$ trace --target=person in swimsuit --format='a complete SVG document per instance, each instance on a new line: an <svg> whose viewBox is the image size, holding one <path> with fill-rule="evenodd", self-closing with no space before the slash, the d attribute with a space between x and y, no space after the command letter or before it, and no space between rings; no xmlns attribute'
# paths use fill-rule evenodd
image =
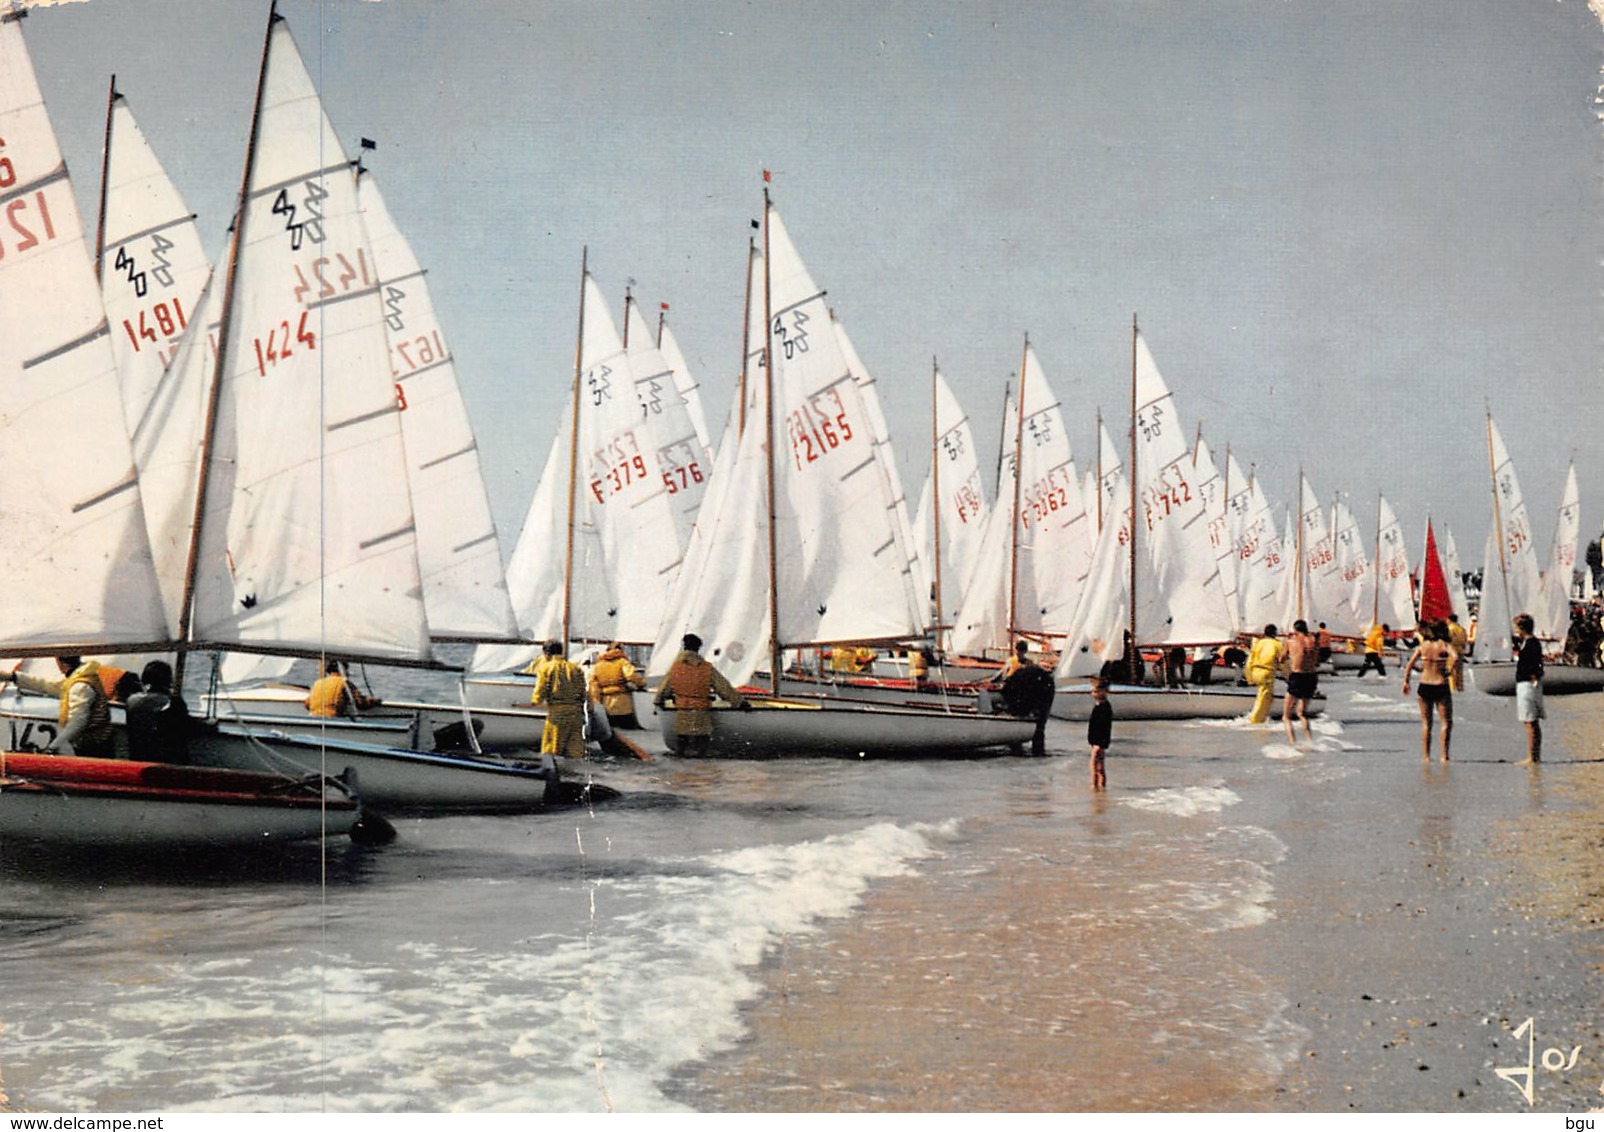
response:
<svg viewBox="0 0 1604 1132"><path fill-rule="evenodd" d="M1450 741L1453 715L1452 702L1451 673L1459 661L1458 651L1450 644L1447 627L1439 620L1420 626L1419 634L1420 642L1412 652L1404 668L1402 691L1406 696L1410 690L1411 674L1418 663L1421 671L1417 692L1422 724L1423 761L1430 762L1434 707L1442 722L1441 737L1441 758L1444 763L1450 761Z"/></svg>
<svg viewBox="0 0 1604 1132"><path fill-rule="evenodd" d="M1306 739L1312 743L1312 729L1305 711L1318 688L1318 667L1321 662L1321 652L1317 636L1310 635L1306 621L1299 619L1294 622L1293 631L1287 639L1287 655L1291 670L1287 678L1287 691L1284 699L1283 720L1289 746L1295 745L1294 718L1301 720Z"/></svg>

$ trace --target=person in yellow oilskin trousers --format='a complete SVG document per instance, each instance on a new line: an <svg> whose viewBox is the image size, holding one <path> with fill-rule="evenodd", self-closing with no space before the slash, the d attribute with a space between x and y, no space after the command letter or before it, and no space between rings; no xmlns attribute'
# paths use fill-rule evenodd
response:
<svg viewBox="0 0 1604 1132"><path fill-rule="evenodd" d="M1268 719L1274 698L1276 677L1288 666L1285 644L1278 639L1278 630L1274 624L1267 624L1263 634L1253 642L1245 668L1246 680L1259 690L1248 722L1255 724L1263 723Z"/></svg>
<svg viewBox="0 0 1604 1132"><path fill-rule="evenodd" d="M584 731L588 697L586 675L580 667L565 658L562 643L552 642L544 646L545 663L541 666L532 699L533 704L546 704L548 711L547 720L542 733L541 752L573 758L584 758L586 750Z"/></svg>

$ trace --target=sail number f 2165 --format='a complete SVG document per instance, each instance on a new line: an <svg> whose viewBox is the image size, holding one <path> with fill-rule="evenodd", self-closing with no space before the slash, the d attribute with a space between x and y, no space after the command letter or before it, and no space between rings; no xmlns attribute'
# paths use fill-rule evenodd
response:
<svg viewBox="0 0 1604 1132"><path fill-rule="evenodd" d="M832 389L810 397L801 407L787 415L787 430L797 468L801 470L807 464L815 462L831 451L852 440L855 434L848 419L845 407L838 393Z"/></svg>

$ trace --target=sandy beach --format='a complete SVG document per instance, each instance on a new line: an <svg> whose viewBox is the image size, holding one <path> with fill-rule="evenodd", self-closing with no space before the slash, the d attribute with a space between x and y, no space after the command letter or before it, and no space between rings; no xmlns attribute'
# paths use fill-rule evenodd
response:
<svg viewBox="0 0 1604 1132"><path fill-rule="evenodd" d="M1284 845L1259 878L1261 910L1206 929L1143 917L1135 893L1162 880L1141 853L1122 852L1096 872L1063 867L1054 846L1125 819L1130 784L1148 776L1233 782L1229 755L1186 756L1197 735L1180 725L1150 725L1110 758L1110 795L1088 798L1082 759L1067 754L1035 808L1025 799L984 836L1014 844L1008 865L971 876L966 853L874 889L864 914L822 936L792 941L766 965L767 992L747 1016L751 1034L732 1055L706 1065L684 1086L690 1104L723 1110L1290 1111L1579 1111L1597 1104L1604 1075L1598 924L1604 913L1604 868L1597 814L1604 795L1597 697L1551 698L1543 766L1513 765L1524 753L1511 702L1462 694L1452 764L1421 763L1418 723L1390 681L1367 686L1374 712L1349 711L1338 742L1286 763L1288 774L1235 809ZM1238 736L1206 735L1208 751L1275 752L1276 732L1243 730ZM1066 724L1055 740L1067 752L1076 737Z"/></svg>

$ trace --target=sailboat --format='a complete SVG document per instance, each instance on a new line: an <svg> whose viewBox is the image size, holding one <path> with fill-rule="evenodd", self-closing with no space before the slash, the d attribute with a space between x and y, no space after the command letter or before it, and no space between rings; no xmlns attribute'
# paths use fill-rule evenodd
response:
<svg viewBox="0 0 1604 1132"><path fill-rule="evenodd" d="M197 473L177 637L185 648L321 658L327 654L404 665L433 663L402 428L406 402L397 392L386 306L355 176L323 111L287 25L274 10L269 21L237 215L220 291L215 357L203 337L211 319L192 321L190 339L164 377L180 403L204 402ZM569 794L549 759L532 768L335 740L333 727L319 720L312 735L225 721L198 757L242 766L266 760L304 768L332 761L358 769L368 801L378 810L537 808Z"/></svg>
<svg viewBox="0 0 1604 1132"><path fill-rule="evenodd" d="M951 635L952 649L966 655L1007 654L1018 637L1028 636L1042 642L1057 641L1072 616L1091 567L1095 533L1075 467L1061 406L1028 335L1023 344L1018 392L999 479L998 497L978 550Z"/></svg>
<svg viewBox="0 0 1604 1132"><path fill-rule="evenodd" d="M707 451L676 371L659 350L630 295L626 299L623 337L608 314L602 292L589 271L588 247L582 258L575 368L568 403L507 569L521 636L532 641L617 642L644 650L653 643L711 477ZM535 678L522 670L538 651L535 646L484 646L475 651L463 688L474 713L489 707L506 723L521 719L538 740L546 708L529 704Z"/></svg>
<svg viewBox="0 0 1604 1132"><path fill-rule="evenodd" d="M751 328L761 310L763 326L747 340L762 342L762 384L753 383L736 399L745 416L745 428L721 443L718 467L648 669L649 679L665 674L686 631L705 639L704 655L738 686L766 670L770 694L749 711L715 711L712 754L856 753L905 756L971 754L1024 744L1035 729L1030 721L965 712L877 706L836 696L779 697L785 652L840 644L890 643L917 639L925 624L903 523L894 515L898 492L879 457L871 412L820 289L801 260L765 190L760 302L748 287ZM667 743L673 743L674 712L655 712Z"/></svg>
<svg viewBox="0 0 1604 1132"><path fill-rule="evenodd" d="M1084 720L1091 708L1086 679L1103 673L1105 665L1125 662L1141 646L1164 650L1216 645L1233 640L1232 618L1209 537L1205 500L1215 493L1203 486L1218 477L1217 468L1188 442L1170 391L1133 319L1129 456L1121 487L1126 504L1118 521L1106 521L1096 547L1093 564L1056 672L1060 690L1051 710L1056 718ZM1120 719L1230 718L1246 714L1251 706L1251 689L1212 685L1160 687L1117 681L1110 688Z"/></svg>
<svg viewBox="0 0 1604 1132"><path fill-rule="evenodd" d="M156 650L174 644L159 594L110 338L111 330L90 263L72 186L22 38L20 10L0 15L0 182L8 223L0 239L0 429L9 469L0 484L0 553L8 581L2 595L7 653L17 657ZM12 751L0 752L0 844L213 846L236 848L350 832L359 814L350 790L323 775L266 775L145 762Z"/></svg>
<svg viewBox="0 0 1604 1132"><path fill-rule="evenodd" d="M1512 460L1488 410L1486 423L1493 505L1493 523L1488 538L1477 623L1475 663L1468 667L1477 690L1493 695L1508 696L1515 694L1512 617L1524 611L1533 615L1536 636L1545 642L1545 651L1554 651L1556 641L1562 644L1569 624L1568 604L1562 613L1546 601L1525 503ZM1604 669L1551 661L1545 664L1544 690L1551 695L1604 690ZM1556 543L1560 543L1569 522L1567 513L1576 511L1574 471L1570 472L1561 502ZM1574 544L1569 553L1574 562Z"/></svg>

